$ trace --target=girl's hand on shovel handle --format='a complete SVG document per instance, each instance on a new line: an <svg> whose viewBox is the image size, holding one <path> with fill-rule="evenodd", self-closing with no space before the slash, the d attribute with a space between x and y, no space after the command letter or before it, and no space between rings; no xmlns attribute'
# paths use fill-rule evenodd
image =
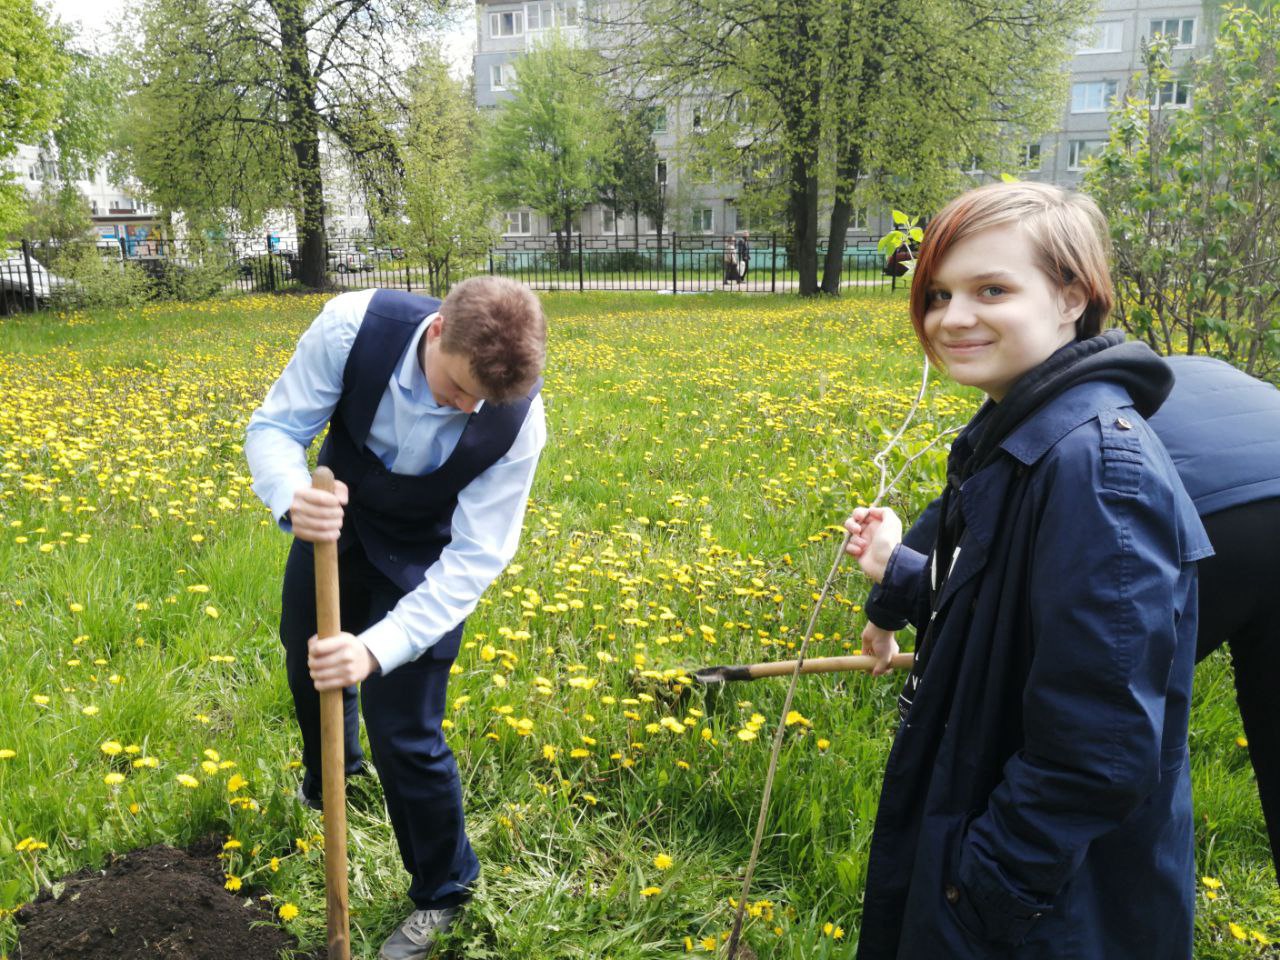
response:
<svg viewBox="0 0 1280 960"><path fill-rule="evenodd" d="M363 643L354 635L343 632L331 637L320 639L314 635L309 640L308 666L315 686L318 691L344 688L361 682L380 668L378 661Z"/></svg>
<svg viewBox="0 0 1280 960"><path fill-rule="evenodd" d="M869 621L861 634L863 654L876 657L877 663L871 674L877 677L893 671L891 663L892 658L899 653L899 646L896 640L895 632L883 629Z"/></svg>
<svg viewBox="0 0 1280 960"><path fill-rule="evenodd" d="M309 543L338 541L343 519L343 507L348 503L348 487L341 481L335 480L333 494L310 486L301 488L295 494L288 512L294 536Z"/></svg>
<svg viewBox="0 0 1280 960"><path fill-rule="evenodd" d="M856 559L864 573L877 584L883 580L886 568L894 550L902 540L902 523L891 508L884 507L857 508L844 524L845 529L851 534L844 551Z"/></svg>

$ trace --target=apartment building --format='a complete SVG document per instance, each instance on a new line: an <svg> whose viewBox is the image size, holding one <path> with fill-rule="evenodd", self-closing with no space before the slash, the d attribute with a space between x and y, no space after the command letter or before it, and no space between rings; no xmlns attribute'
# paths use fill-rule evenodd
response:
<svg viewBox="0 0 1280 960"><path fill-rule="evenodd" d="M1145 39L1161 33L1175 37L1174 66L1180 66L1210 49L1213 34L1212 5L1149 0L1101 0L1095 22L1082 34L1070 65L1070 86L1059 129L1025 146L1026 177L1072 187L1080 181L1085 161L1107 142L1112 101L1128 94L1134 76L1142 69L1141 52ZM475 0L476 45L473 67L476 102L482 108L496 108L518 83L515 61L556 27L578 42L591 42L590 25L581 12L579 0ZM660 158L655 175L669 201L670 215L663 230L718 236L741 229L755 229L736 207L734 184L699 183L680 168L678 144L697 131L701 120L696 102L669 103L660 115L654 141ZM504 236L546 235L554 228L529 207L504 212ZM853 241L878 236L889 228L887 211L855 211L848 237ZM595 204L581 214L576 228L586 236L614 234L616 228L610 210ZM1156 95L1161 107L1178 108L1188 106L1194 93L1183 80L1166 83ZM994 178L1000 171L984 171L976 161L961 162L976 184ZM628 222L616 225L620 234L629 235L635 226ZM655 226L642 218L641 233L652 232Z"/></svg>

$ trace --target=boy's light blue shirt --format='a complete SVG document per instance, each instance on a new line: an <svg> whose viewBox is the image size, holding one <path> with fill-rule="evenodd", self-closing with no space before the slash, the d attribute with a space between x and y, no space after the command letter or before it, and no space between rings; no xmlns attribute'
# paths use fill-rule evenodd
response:
<svg viewBox="0 0 1280 960"><path fill-rule="evenodd" d="M510 451L461 491L452 520L452 540L418 586L404 597L386 617L359 635L385 673L420 656L474 610L483 592L514 556L537 463L547 435L542 395L535 398ZM330 300L299 342L294 355L251 418L246 432L245 451L254 480L253 488L286 532L291 528L283 518L298 490L312 484L305 451L329 421L340 397L345 364L374 290L345 293ZM470 415L435 402L418 359L418 344L432 317L425 318L416 331L380 402L365 444L392 472L420 475L437 469L452 453Z"/></svg>

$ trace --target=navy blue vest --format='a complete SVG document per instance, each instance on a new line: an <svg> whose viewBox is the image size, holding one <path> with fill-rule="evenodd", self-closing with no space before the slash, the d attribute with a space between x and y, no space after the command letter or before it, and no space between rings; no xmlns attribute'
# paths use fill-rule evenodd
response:
<svg viewBox="0 0 1280 960"><path fill-rule="evenodd" d="M460 491L509 451L543 382L539 379L527 397L509 404L484 403L468 420L452 454L436 470L420 476L390 472L365 443L384 392L420 322L439 308L440 300L392 290L378 290L372 298L344 368L342 391L318 459L350 488L338 552L346 551L357 538L375 567L406 593L414 589L451 540L451 521Z"/></svg>

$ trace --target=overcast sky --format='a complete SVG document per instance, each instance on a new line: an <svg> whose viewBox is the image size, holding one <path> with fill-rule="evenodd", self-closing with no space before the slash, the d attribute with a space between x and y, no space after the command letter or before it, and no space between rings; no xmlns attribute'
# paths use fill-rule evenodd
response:
<svg viewBox="0 0 1280 960"><path fill-rule="evenodd" d="M90 46L105 49L111 45L125 7L125 0L46 0L56 16L68 23L79 23L82 36ZM461 24L445 35L445 48L451 62L452 72L461 79L469 75L475 42L475 29L474 20L468 11Z"/></svg>

